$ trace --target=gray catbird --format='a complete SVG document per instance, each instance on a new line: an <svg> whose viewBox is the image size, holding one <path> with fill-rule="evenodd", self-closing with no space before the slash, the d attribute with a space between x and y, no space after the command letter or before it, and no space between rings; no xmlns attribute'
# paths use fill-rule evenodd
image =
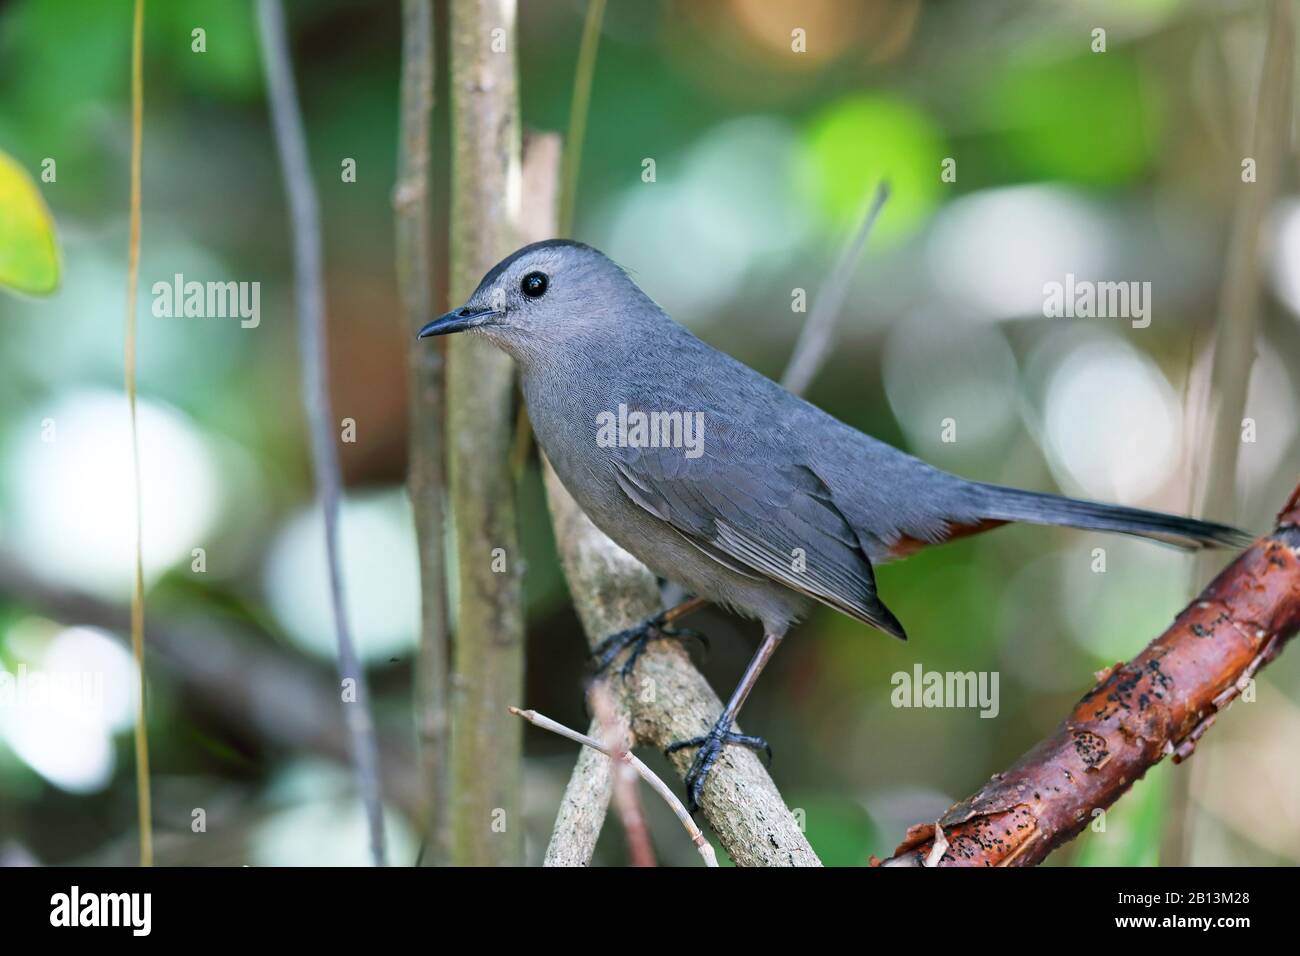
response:
<svg viewBox="0 0 1300 956"><path fill-rule="evenodd" d="M420 338L469 330L482 334L516 360L536 438L569 492L600 529L659 575L685 586L688 592L761 622L766 636L717 722L707 734L670 747L700 747L685 781L692 806L697 805L710 769L726 743L766 747L761 739L732 733L733 724L757 677L791 624L817 601L903 640L904 628L877 595L872 565L910 554L913 550L1016 521L1127 533L1190 547L1244 544L1249 536L1231 527L1177 516L990 485L955 477L853 429L691 334L662 311L617 265L590 246L554 239L522 247L488 272L463 308L428 323ZM607 659L631 644L635 656L649 639L667 634L670 611L613 638Z"/></svg>

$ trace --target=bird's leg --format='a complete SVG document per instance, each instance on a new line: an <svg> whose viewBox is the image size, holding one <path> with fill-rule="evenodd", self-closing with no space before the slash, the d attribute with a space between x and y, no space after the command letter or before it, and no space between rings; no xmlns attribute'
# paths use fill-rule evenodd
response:
<svg viewBox="0 0 1300 956"><path fill-rule="evenodd" d="M652 616L632 627L614 634L600 642L592 651L597 673L603 673L625 649L632 648L619 671L624 680L631 675L638 659L651 641L669 639L683 640L690 639L699 641L707 651L708 642L704 635L691 629L675 627L674 622L705 605L708 601L698 598L691 598L676 606Z"/></svg>
<svg viewBox="0 0 1300 956"><path fill-rule="evenodd" d="M693 813L697 810L705 781L726 744L737 744L765 752L769 766L772 758L771 748L762 738L731 732L735 720L764 667L785 635L768 633L750 663L722 713L707 734L672 743L665 750L666 755L690 747L699 747L698 751L685 777L689 811Z"/></svg>

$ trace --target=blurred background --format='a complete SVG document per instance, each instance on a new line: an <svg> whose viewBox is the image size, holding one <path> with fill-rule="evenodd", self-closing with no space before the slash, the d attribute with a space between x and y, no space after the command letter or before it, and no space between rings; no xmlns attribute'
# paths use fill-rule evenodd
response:
<svg viewBox="0 0 1300 956"><path fill-rule="evenodd" d="M1232 216L1246 185L1267 19L1261 3L1130 0L1003 3L836 0L612 3L606 11L583 160L575 233L626 266L651 296L704 339L777 378L806 317L790 307L794 288L815 296L880 177L894 187L847 302L840 344L808 397L845 421L966 477L1174 511L1188 510L1198 442L1188 392L1215 332ZM294 350L288 217L268 124L252 5L241 0L191 0L147 9L140 377L151 741L158 862L182 864L365 863L365 822L349 776L333 666L333 638ZM122 0L11 0L0 5L0 147L35 177L52 157L58 177L38 184L58 226L64 276L51 298L0 297L0 670L103 675L95 705L0 705L0 863L133 863L136 853L128 619L132 532L128 419L121 383L128 204L130 4ZM1194 560L1172 550L1095 533L1012 527L881 569L880 589L913 638L903 645L822 608L791 635L745 710L744 728L772 742L775 779L827 864L859 864L890 853L910 824L933 819L1055 727L1098 669L1140 651L1193 593ZM357 421L357 442L339 445L347 487L342 533L352 619L376 697L392 862L409 865L418 853L411 677L419 594L406 476L405 346L395 283L391 193L396 165L400 8L396 2L287 2L299 88L323 211L334 410ZM1254 702L1236 704L1184 767L1161 766L1051 864L1293 864L1300 861L1300 654L1290 653L1263 673ZM1238 455L1235 522L1263 533L1300 475L1300 201L1291 136L1284 185L1270 198L1257 260L1259 337L1246 411L1257 427ZM583 727L584 642L560 575L535 459L520 492L529 640L526 706ZM518 27L520 92L526 128L566 128L583 3L522 3ZM148 288L174 276L261 283L261 322L154 317ZM1151 322L1043 317L1043 285L1078 279L1151 282ZM539 863L576 748L530 727L526 739L527 861ZM998 672L1000 710L894 708L892 674L925 670ZM725 697L759 637L746 623L709 610L691 620L713 640L704 671ZM440 74L434 120L437 305L446 307L447 94ZM657 800L645 800L660 861L699 865L694 850ZM625 863L623 834L608 824L596 862ZM807 53L791 54L791 28L807 30ZM206 30L206 53L191 51L194 28ZM1096 26L1106 28L1106 52L1091 51ZM656 182L642 182L643 159L655 159Z"/></svg>

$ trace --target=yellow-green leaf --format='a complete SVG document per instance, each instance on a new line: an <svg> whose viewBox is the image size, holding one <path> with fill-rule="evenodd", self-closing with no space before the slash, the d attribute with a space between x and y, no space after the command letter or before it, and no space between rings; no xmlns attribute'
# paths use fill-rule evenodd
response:
<svg viewBox="0 0 1300 956"><path fill-rule="evenodd" d="M45 295L54 291L59 282L59 259L53 219L33 180L21 166L5 153L0 152L0 287L6 286L25 293Z"/></svg>

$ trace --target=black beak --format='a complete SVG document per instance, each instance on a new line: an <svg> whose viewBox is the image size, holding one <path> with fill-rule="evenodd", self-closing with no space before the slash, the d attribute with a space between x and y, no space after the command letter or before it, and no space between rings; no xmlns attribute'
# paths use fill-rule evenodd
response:
<svg viewBox="0 0 1300 956"><path fill-rule="evenodd" d="M491 317L499 315L498 311L490 309L473 310L467 307L443 315L427 324L417 333L419 339L464 331L482 325Z"/></svg>

